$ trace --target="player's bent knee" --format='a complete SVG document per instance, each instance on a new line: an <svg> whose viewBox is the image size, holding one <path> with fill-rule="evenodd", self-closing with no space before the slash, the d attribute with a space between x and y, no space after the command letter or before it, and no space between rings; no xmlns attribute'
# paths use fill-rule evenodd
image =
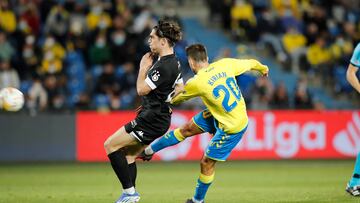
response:
<svg viewBox="0 0 360 203"><path fill-rule="evenodd" d="M110 153L111 149L111 142L109 138L104 142L104 148L108 155Z"/></svg>
<svg viewBox="0 0 360 203"><path fill-rule="evenodd" d="M189 137L194 135L195 133L196 135L196 130L193 129L192 123L188 122L190 123L186 123L183 127L180 128L180 133L185 137Z"/></svg>
<svg viewBox="0 0 360 203"><path fill-rule="evenodd" d="M109 154L119 149L118 146L114 145L110 136L104 143L104 148L107 154Z"/></svg>

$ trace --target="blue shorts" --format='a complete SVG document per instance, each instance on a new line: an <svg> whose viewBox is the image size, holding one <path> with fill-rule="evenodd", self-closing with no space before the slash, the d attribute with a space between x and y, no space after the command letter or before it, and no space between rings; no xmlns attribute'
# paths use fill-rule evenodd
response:
<svg viewBox="0 0 360 203"><path fill-rule="evenodd" d="M192 119L195 125L196 124L203 132L207 132L213 134L216 132L216 129L214 125L214 118L211 113L210 113L208 109L206 109L202 111L195 115Z"/></svg>
<svg viewBox="0 0 360 203"><path fill-rule="evenodd" d="M242 130L238 133L232 134L228 134L223 131L217 127L217 122L207 108L197 114L193 118L193 122L204 132L208 132L214 135L209 144L205 152L205 156L211 159L219 161L225 161L228 157L233 149L240 141L244 133L246 132L247 126Z"/></svg>
<svg viewBox="0 0 360 203"><path fill-rule="evenodd" d="M246 132L247 126L244 129L237 133L232 134L228 134L223 131L217 127L216 128L216 132L212 139L211 139L207 148L205 152L205 156L211 159L218 161L225 161L229 156L234 148L240 141L244 133ZM215 119L214 125L217 126L217 123Z"/></svg>

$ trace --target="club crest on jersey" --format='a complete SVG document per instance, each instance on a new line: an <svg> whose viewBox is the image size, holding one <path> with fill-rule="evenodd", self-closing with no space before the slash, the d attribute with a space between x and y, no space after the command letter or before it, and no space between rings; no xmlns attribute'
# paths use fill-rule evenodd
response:
<svg viewBox="0 0 360 203"><path fill-rule="evenodd" d="M158 72L157 70L155 71L151 74L151 77L152 81L158 81L158 80L160 76L159 70Z"/></svg>

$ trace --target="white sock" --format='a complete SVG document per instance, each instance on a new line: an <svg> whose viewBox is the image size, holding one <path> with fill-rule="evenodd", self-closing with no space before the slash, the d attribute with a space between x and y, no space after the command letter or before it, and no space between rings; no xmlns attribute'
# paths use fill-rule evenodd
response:
<svg viewBox="0 0 360 203"><path fill-rule="evenodd" d="M154 154L154 152L151 147L151 145L149 145L149 146L145 148L145 153L146 155L150 155Z"/></svg>
<svg viewBox="0 0 360 203"><path fill-rule="evenodd" d="M135 188L134 187L130 187L132 188L123 189L124 193L130 194L134 194L135 192Z"/></svg>

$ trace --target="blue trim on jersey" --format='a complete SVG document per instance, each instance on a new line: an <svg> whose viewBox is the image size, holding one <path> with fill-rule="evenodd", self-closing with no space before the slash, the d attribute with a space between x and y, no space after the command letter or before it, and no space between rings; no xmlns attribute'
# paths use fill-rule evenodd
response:
<svg viewBox="0 0 360 203"><path fill-rule="evenodd" d="M205 152L205 156L211 159L218 161L224 161L228 158L231 153L231 152L240 141L245 132L246 132L247 126L244 129L237 133L232 134L228 134L223 131L217 127L216 128L217 130L214 136L211 140ZM214 125L216 125L216 122L214 122Z"/></svg>

